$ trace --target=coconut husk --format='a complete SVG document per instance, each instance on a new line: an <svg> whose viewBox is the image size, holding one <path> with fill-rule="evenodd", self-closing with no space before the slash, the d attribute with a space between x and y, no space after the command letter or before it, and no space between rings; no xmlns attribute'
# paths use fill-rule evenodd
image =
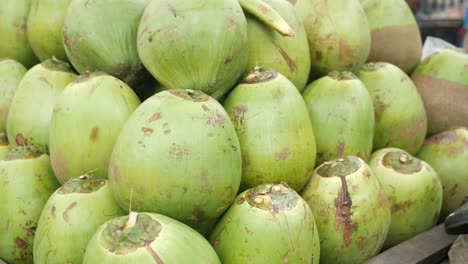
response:
<svg viewBox="0 0 468 264"><path fill-rule="evenodd" d="M468 126L468 87L463 85L445 80L418 74L413 74L412 79L420 93L424 103L428 118L428 135L432 135L449 129L456 126Z"/></svg>
<svg viewBox="0 0 468 264"><path fill-rule="evenodd" d="M419 62L422 54L422 42L419 29L416 24L412 24L408 25L392 26L371 30L371 49L370 54L367 60L369 62L376 62L381 61L390 63L395 65L407 73L410 73Z"/></svg>

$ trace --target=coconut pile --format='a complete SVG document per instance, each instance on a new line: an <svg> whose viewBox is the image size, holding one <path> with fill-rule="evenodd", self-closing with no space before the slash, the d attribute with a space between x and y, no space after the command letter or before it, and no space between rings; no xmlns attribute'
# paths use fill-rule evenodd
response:
<svg viewBox="0 0 468 264"><path fill-rule="evenodd" d="M381 252L434 227L460 206L468 191L468 55L461 49L442 49L422 60L422 39L415 19L405 0L4 0L0 14L0 260L10 264L45 263L95 264L100 263L362 263Z"/></svg>

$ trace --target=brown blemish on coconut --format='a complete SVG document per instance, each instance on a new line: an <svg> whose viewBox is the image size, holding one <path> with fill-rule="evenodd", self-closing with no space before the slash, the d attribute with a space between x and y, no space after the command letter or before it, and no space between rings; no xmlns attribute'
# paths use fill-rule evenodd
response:
<svg viewBox="0 0 468 264"><path fill-rule="evenodd" d="M342 157L344 153L345 145L346 144L342 141L340 141L337 147L337 155L338 157Z"/></svg>
<svg viewBox="0 0 468 264"><path fill-rule="evenodd" d="M77 206L77 202L74 202L72 203L67 207L62 216L63 216L63 220L68 223L69 223L69 214L73 208L75 208Z"/></svg>
<svg viewBox="0 0 468 264"><path fill-rule="evenodd" d="M351 238L353 231L353 227L351 207L352 207L352 200L350 194L348 190L347 182L345 177L340 177L341 183L341 188L338 193L338 197L335 200L335 230L338 231L341 225L343 234L344 246L348 248L351 244Z"/></svg>
<svg viewBox="0 0 468 264"><path fill-rule="evenodd" d="M21 238L17 237L16 236L15 243L16 245L20 250L25 251L28 249L29 245L26 241Z"/></svg>
<svg viewBox="0 0 468 264"><path fill-rule="evenodd" d="M198 222L198 221L202 221L206 219L205 213L202 209L198 208L195 208L192 212L190 219L190 220Z"/></svg>
<svg viewBox="0 0 468 264"><path fill-rule="evenodd" d="M236 129L242 126L243 124L243 120L245 119L245 115L248 111L248 110L247 106L243 105L238 105L240 106L236 106L233 111L232 118L234 124L236 128Z"/></svg>
<svg viewBox="0 0 468 264"><path fill-rule="evenodd" d="M266 14L270 12L269 8L263 4L261 4L259 5L259 9L260 9L262 13Z"/></svg>
<svg viewBox="0 0 468 264"><path fill-rule="evenodd" d="M454 184L450 190L448 191L448 195L451 197L453 197L457 194L458 184Z"/></svg>
<svg viewBox="0 0 468 264"><path fill-rule="evenodd" d="M214 112L209 115L208 114L208 118L206 124L215 127L221 127L225 125L226 120L223 115L222 115L217 111Z"/></svg>
<svg viewBox="0 0 468 264"><path fill-rule="evenodd" d="M180 15L174 6L170 1L166 1L166 4L169 9L173 15L174 17L175 18L179 16L180 17L184 17Z"/></svg>
<svg viewBox="0 0 468 264"><path fill-rule="evenodd" d="M152 257L155 262L155 263L160 264L164 264L164 263L157 253L151 248L149 243L148 242L145 246L145 248L149 253Z"/></svg>
<svg viewBox="0 0 468 264"><path fill-rule="evenodd" d="M15 140L17 145L20 146L27 146L28 144L28 142L25 138L20 132L18 135L17 133Z"/></svg>
<svg viewBox="0 0 468 264"><path fill-rule="evenodd" d="M322 52L318 51L315 52L315 57L317 61L321 61L323 58Z"/></svg>
<svg viewBox="0 0 468 264"><path fill-rule="evenodd" d="M412 139L424 137L426 133L427 127L427 119L425 115L426 114L422 115L418 118L418 119L408 123L401 129L400 133L400 137L405 140L412 140Z"/></svg>
<svg viewBox="0 0 468 264"><path fill-rule="evenodd" d="M291 73L294 73L296 71L297 67L295 62L291 58L281 47L277 46L279 52L283 58L286 62L289 67Z"/></svg>
<svg viewBox="0 0 468 264"><path fill-rule="evenodd" d="M380 101L380 96L376 96L375 99L374 110L375 108L375 119L376 123L379 123L386 109L387 109L391 106L388 104L387 104L381 100Z"/></svg>
<svg viewBox="0 0 468 264"><path fill-rule="evenodd" d="M188 159L190 153L188 147L173 143L169 149L169 158L172 160L181 160Z"/></svg>
<svg viewBox="0 0 468 264"><path fill-rule="evenodd" d="M141 130L145 136L150 136L154 131L153 129L145 127L141 128Z"/></svg>
<svg viewBox="0 0 468 264"><path fill-rule="evenodd" d="M348 58L353 56L354 52L354 49L348 45L345 41L341 39L339 42L339 56L338 54L339 60L344 60L348 59Z"/></svg>
<svg viewBox="0 0 468 264"><path fill-rule="evenodd" d="M280 152L278 152L274 154L274 157L275 161L287 160L286 159L290 154L289 150L288 149L284 149Z"/></svg>
<svg viewBox="0 0 468 264"><path fill-rule="evenodd" d="M56 210L56 207L54 206L52 206L50 210L51 215L55 220L56 216L55 214Z"/></svg>
<svg viewBox="0 0 468 264"><path fill-rule="evenodd" d="M48 79L43 76L39 76L41 77L38 77L38 81L39 80L45 83L50 87L54 87L53 86L48 80Z"/></svg>
<svg viewBox="0 0 468 264"><path fill-rule="evenodd" d="M100 127L96 126L92 128L90 135L90 140L94 142L96 142L99 136L99 128Z"/></svg>
<svg viewBox="0 0 468 264"><path fill-rule="evenodd" d="M148 122L153 122L161 118L161 113L158 112L158 113L153 114L148 120Z"/></svg>
<svg viewBox="0 0 468 264"><path fill-rule="evenodd" d="M237 24L236 23L233 19L229 19L228 26L229 33L230 32L235 32L237 28Z"/></svg>
<svg viewBox="0 0 468 264"><path fill-rule="evenodd" d="M169 130L164 130L164 134L166 134L166 135L171 133L173 131Z"/></svg>
<svg viewBox="0 0 468 264"><path fill-rule="evenodd" d="M414 203L413 201L408 200L400 203L393 203L392 206L391 210L392 214L398 213L398 212L407 210L407 209L411 207Z"/></svg>

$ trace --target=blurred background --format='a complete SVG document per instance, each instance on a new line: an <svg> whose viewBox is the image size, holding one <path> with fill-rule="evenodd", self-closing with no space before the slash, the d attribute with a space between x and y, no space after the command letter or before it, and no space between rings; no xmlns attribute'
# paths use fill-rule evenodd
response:
<svg viewBox="0 0 468 264"><path fill-rule="evenodd" d="M468 30L468 0L406 0L412 9L420 27L423 40L429 35L441 38L449 42L458 46L468 48L468 41L468 36L466 33Z"/></svg>

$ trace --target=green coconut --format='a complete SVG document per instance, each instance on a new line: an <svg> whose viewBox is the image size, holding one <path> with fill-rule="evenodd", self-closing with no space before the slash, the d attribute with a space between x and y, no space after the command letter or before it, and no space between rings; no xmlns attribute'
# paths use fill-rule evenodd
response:
<svg viewBox="0 0 468 264"><path fill-rule="evenodd" d="M49 59L35 66L28 71L20 83L14 96L11 103L7 121L7 132L8 138L12 145L24 144L33 145L48 154L49 132L49 128L55 103L58 97L66 86L76 78L76 75L69 64L55 59Z"/></svg>
<svg viewBox="0 0 468 264"><path fill-rule="evenodd" d="M222 263L310 263L318 264L320 257L320 246L318 233L313 214L306 202L292 189L283 183L281 184L263 184L239 194L231 206L217 224L210 237L210 241L219 256Z"/></svg>
<svg viewBox="0 0 468 264"><path fill-rule="evenodd" d="M52 167L56 176L62 184L78 175L82 175L91 170L96 170L96 178L107 178L107 171L109 159L115 142L124 124L130 115L141 102L129 86L116 78L103 73L98 72L80 76L67 86L59 96L54 107L49 129L49 145Z"/></svg>
<svg viewBox="0 0 468 264"><path fill-rule="evenodd" d="M88 71L103 71L120 79L132 87L137 85L146 79L148 75L138 55L136 44L137 32L138 25L144 10L150 0L101 0L97 1L81 0L74 0L70 4L67 10L63 27L63 41L66 53L72 64L78 72L82 74Z"/></svg>
<svg viewBox="0 0 468 264"><path fill-rule="evenodd" d="M329 0L325 1L307 0L288 0L293 4L304 23L308 38L311 60L311 72L312 76L317 77L323 76L334 70L339 71L355 71L366 62L370 51L371 43L371 35L366 15L359 0Z"/></svg>
<svg viewBox="0 0 468 264"><path fill-rule="evenodd" d="M187 89L200 90L216 99L220 98L232 88L245 70L248 56L247 25L242 8L264 23L287 35L294 35L294 32L279 14L272 7L260 0L230 0L222 1L212 0L206 1L196 0L184 0L168 2L161 0L153 0L146 8L139 27L137 41L138 52L143 63L150 73L167 89Z"/></svg>
<svg viewBox="0 0 468 264"><path fill-rule="evenodd" d="M38 62L38 61L30 46L26 33L27 29L27 20L31 4L31 0L4 0L0 9L0 35L2 39L0 42L0 58L8 58L16 60L28 68L31 67Z"/></svg>
<svg viewBox="0 0 468 264"><path fill-rule="evenodd" d="M441 212L439 220L444 221L447 216L461 206L464 198L468 196L468 130L465 126L458 128L442 132L427 139L418 154L417 157L425 161L433 167L438 174L442 183L443 191L443 200Z"/></svg>
<svg viewBox="0 0 468 264"><path fill-rule="evenodd" d="M455 49L444 49L431 55L421 62L414 71L411 77L422 97L426 110L428 118L428 134L433 135L437 133L445 131L457 126L468 126L468 55L461 50Z"/></svg>
<svg viewBox="0 0 468 264"><path fill-rule="evenodd" d="M395 148L384 148L373 153L369 162L369 166L375 174L386 193L391 206L391 221L389 230L384 244L384 248L389 248L413 237L431 228L437 223L442 203L442 186L439 178L435 170L427 163L414 157L405 151Z"/></svg>
<svg viewBox="0 0 468 264"><path fill-rule="evenodd" d="M255 67L229 95L224 102L224 106L234 125L240 142L243 169L241 186L241 190L245 190L263 183L274 183L285 182L295 190L300 191L308 181L313 172L316 155L316 145L313 131L306 106L300 94L292 83L284 76L269 68L261 68Z"/></svg>
<svg viewBox="0 0 468 264"><path fill-rule="evenodd" d="M153 213L136 213L132 212L129 216L123 216L108 221L99 228L95 233L89 243L84 257L83 264L93 264L98 263L103 264L126 263L155 263L159 264L168 263L174 263L187 264L196 263L217 264L221 263L216 253L207 240L194 230L182 223L166 216Z"/></svg>
<svg viewBox="0 0 468 264"><path fill-rule="evenodd" d="M130 204L139 210L163 214L187 224L205 235L217 219L229 206L238 192L242 172L240 146L235 129L228 115L218 102L200 91L174 89L161 92L146 100L131 116L123 128L113 150L109 166L109 179L114 196L123 209L128 210Z"/></svg>
<svg viewBox="0 0 468 264"><path fill-rule="evenodd" d="M183 0L170 2L159 0L155 0L150 2L143 15L138 31L137 44L138 52L146 68L163 86L169 89L189 89L200 90L217 99L223 95L234 86L244 70L247 62L247 36L246 19L239 4L236 0L220 1L215 0L205 1Z"/></svg>
<svg viewBox="0 0 468 264"><path fill-rule="evenodd" d="M293 38L282 35L266 25L251 15L246 14L247 21L248 43L248 56L247 65L244 71L245 75L252 69L257 66L267 67L272 68L286 77L296 86L299 91L302 91L306 85L309 77L310 67L310 59L308 41L304 26L301 19L299 19L295 9L289 2L282 0L263 0L276 10L288 23L292 28L296 34Z"/></svg>
<svg viewBox="0 0 468 264"><path fill-rule="evenodd" d="M391 214L390 205L386 195L378 180L369 167L362 159L354 156L347 157L326 162L319 166L301 194L312 210L317 225L320 241L320 253L321 263L361 263L375 255L381 250L389 228Z"/></svg>
<svg viewBox="0 0 468 264"><path fill-rule="evenodd" d="M33 242L38 221L43 208L51 194L60 186L55 177L51 168L49 156L41 153L29 147L20 147L11 151L4 159L0 160L0 200L2 204L0 208L0 258L11 264L25 264L33 262Z"/></svg>
<svg viewBox="0 0 468 264"><path fill-rule="evenodd" d="M64 48L62 38L62 26L64 21L67 8L72 0L31 0L31 6L27 22L27 36L31 46L36 56L42 61L55 57L63 61L68 61Z"/></svg>
<svg viewBox="0 0 468 264"><path fill-rule="evenodd" d="M8 59L0 59L0 132L6 133L8 112L11 104L11 102L24 75L26 74L27 70L22 64L14 60Z"/></svg>
<svg viewBox="0 0 468 264"><path fill-rule="evenodd" d="M373 147L374 150L389 147L401 148L414 156L422 145L426 136L427 128L427 117L422 99L416 87L409 77L401 70L397 67L389 63L381 62L365 64L357 73L357 77L361 80L372 96L375 114L375 127Z"/></svg>
<svg viewBox="0 0 468 264"><path fill-rule="evenodd" d="M3 159L10 151L11 150L10 147L6 133L0 132L0 159Z"/></svg>
<svg viewBox="0 0 468 264"><path fill-rule="evenodd" d="M34 263L40 264L53 263L81 264L83 260L84 254L89 241L98 228L107 221L125 214L120 208L115 201L110 190L107 180L93 178L92 172L70 180L61 187L50 197L45 206L39 219L34 242Z"/></svg>
<svg viewBox="0 0 468 264"><path fill-rule="evenodd" d="M422 53L422 42L419 27L412 11L405 0L360 0L366 13L371 33L371 48L368 60L370 62L376 62L381 61L390 63L395 65L407 73L410 73L420 61Z"/></svg>
<svg viewBox="0 0 468 264"><path fill-rule="evenodd" d="M348 155L358 156L366 161L372 152L375 121L374 116L374 109L371 96L362 82L350 72L332 72L327 76L323 77L315 81L305 88L303 93L303 97L306 103L309 113L317 144L317 165L335 158L344 157Z"/></svg>

